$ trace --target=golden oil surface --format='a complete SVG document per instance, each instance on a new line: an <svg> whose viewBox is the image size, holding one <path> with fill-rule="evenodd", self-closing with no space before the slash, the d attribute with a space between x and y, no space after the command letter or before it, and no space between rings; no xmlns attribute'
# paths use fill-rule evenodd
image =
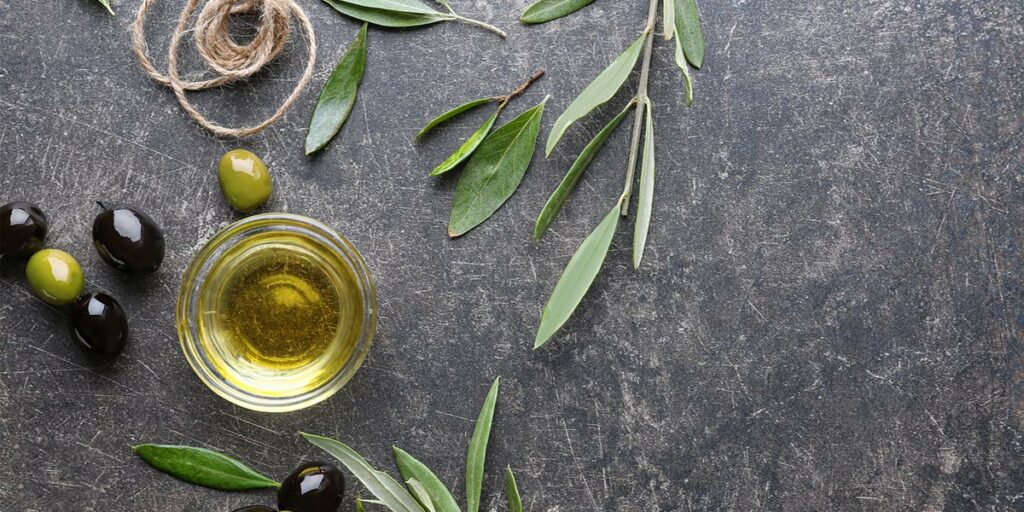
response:
<svg viewBox="0 0 1024 512"><path fill-rule="evenodd" d="M200 342L219 372L233 385L245 390L267 396L289 396L315 389L331 379L352 356L363 326L362 297L352 269L347 262L307 235L283 231L258 234L233 247L214 262L198 301Z"/></svg>

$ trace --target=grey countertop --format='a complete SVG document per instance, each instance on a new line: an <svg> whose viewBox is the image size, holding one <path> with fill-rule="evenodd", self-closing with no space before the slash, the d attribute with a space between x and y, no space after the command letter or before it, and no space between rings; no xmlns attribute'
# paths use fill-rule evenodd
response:
<svg viewBox="0 0 1024 512"><path fill-rule="evenodd" d="M269 493L227 494L188 486L149 469L128 448L139 442L189 443L227 450L277 478L318 452L295 435L299 429L341 438L387 469L391 443L418 454L461 496L465 448L482 398L495 375L504 377L484 487L485 510L503 510L501 467L516 469L528 511L641 510L1024 510L1024 438L1022 240L1024 185L1024 5L1019 0L816 2L702 1L708 57L696 76L696 104L686 109L669 45L658 39L651 84L658 141L659 183L648 255L638 273L629 267L630 225L623 223L605 268L578 314L547 348L530 348L539 312L567 259L620 193L628 146L624 128L597 159L546 239L532 243L532 221L577 152L625 98L575 127L550 159L537 156L519 191L491 220L461 240L447 240L445 228L455 181L425 176L486 114L461 118L419 145L411 137L428 118L466 99L506 91L539 67L550 73L509 109L513 115L551 94L541 137L576 93L641 32L646 3L600 0L572 17L533 28L515 23L527 0L452 0L455 9L509 29L508 42L468 25L446 24L406 31L371 29L365 82L349 124L321 156L306 159L301 145L316 93L359 26L318 1L300 0L315 24L320 50L313 87L280 124L240 144L211 137L185 117L171 94L143 75L130 52L129 30L137 0L113 0L118 16L110 17L91 0L0 1L0 202L25 199L39 203L51 217L50 245L73 252L85 267L88 285L119 296L131 317L132 341L123 356L107 365L94 365L69 341L62 312L31 297L18 262L2 261L0 292L0 499L10 511L221 511L271 500ZM313 215L345 233L364 253L379 285L381 322L375 347L356 379L328 402L294 414L267 415L236 408L207 391L187 367L178 345L172 312L178 284L188 260L214 231L237 218L221 198L213 169L222 152L240 145L266 157L277 183L269 210ZM146 279L130 279L103 264L89 244L95 200L140 204L164 225L170 246L162 271ZM304 49L300 43L254 81L194 97L202 110L224 122L245 122L268 113L301 73ZM147 30L161 57L180 3L159 1Z"/></svg>

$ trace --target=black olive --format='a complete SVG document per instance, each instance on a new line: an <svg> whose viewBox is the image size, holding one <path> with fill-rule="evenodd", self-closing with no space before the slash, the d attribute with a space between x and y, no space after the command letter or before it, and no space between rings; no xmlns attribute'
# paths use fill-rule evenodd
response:
<svg viewBox="0 0 1024 512"><path fill-rule="evenodd" d="M120 305L113 297L101 292L85 294L71 306L68 323L71 336L80 346L102 356L113 356L119 354L125 346L128 334L127 318L124 311Z"/></svg>
<svg viewBox="0 0 1024 512"><path fill-rule="evenodd" d="M345 486L344 477L338 468L330 464L316 463L307 463L298 467L283 481L278 493L278 509L293 512L334 512L340 507L344 494Z"/></svg>
<svg viewBox="0 0 1024 512"><path fill-rule="evenodd" d="M261 505L255 505L251 506L247 506L237 509L231 512L277 512L277 510L272 507Z"/></svg>
<svg viewBox="0 0 1024 512"><path fill-rule="evenodd" d="M36 205L26 202L13 202L0 207L0 256L5 256L19 258L26 258L41 249L48 230L48 223L45 215Z"/></svg>
<svg viewBox="0 0 1024 512"><path fill-rule="evenodd" d="M126 206L117 206L105 210L96 217L93 226L93 240L96 248L103 260L122 271L138 274L147 274L156 271L161 264L164 257L165 245L163 231L151 217L136 209Z"/></svg>

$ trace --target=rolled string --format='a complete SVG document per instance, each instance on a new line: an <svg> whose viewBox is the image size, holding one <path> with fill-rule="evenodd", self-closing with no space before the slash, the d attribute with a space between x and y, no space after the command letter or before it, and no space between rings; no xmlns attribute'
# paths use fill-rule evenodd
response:
<svg viewBox="0 0 1024 512"><path fill-rule="evenodd" d="M230 138L243 138L259 132L281 119L300 96L312 77L315 63L316 41L311 22L295 0L207 0L198 14L194 27L189 28L193 16L202 0L188 0L181 13L169 45L166 74L160 71L153 64L145 38L144 27L148 10L156 0L143 0L133 26L133 49L143 69L153 80L172 89L180 105L193 120L215 135ZM186 91L197 91L221 86L253 76L271 62L284 50L290 35L292 18L296 19L307 36L308 60L302 76L292 91L272 115L258 124L238 128L226 127L203 116L188 99ZM178 68L179 49L183 36L192 31L196 50L215 76L198 80L186 80L181 78ZM259 24L253 38L245 44L238 44L231 35L228 22L232 15L259 12Z"/></svg>

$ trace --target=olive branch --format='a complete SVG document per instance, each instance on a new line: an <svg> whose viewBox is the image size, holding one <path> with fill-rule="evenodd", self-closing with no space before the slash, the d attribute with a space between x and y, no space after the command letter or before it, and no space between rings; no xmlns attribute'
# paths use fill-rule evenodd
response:
<svg viewBox="0 0 1024 512"><path fill-rule="evenodd" d="M606 258L621 217L628 216L636 178L636 167L641 164L631 260L635 270L640 266L646 245L651 221L655 184L655 143L653 119L653 104L648 93L650 72L658 14L659 0L650 0L647 23L640 36L582 91L555 122L546 143L546 154L550 155L568 129L577 121L612 99L624 85L643 55L638 90L624 108L585 147L545 205L535 223L534 238L541 238L559 213L584 172L609 137L631 111L635 112L629 157L623 191L611 210L578 248L567 265L543 309L534 344L536 349L548 342L570 318L595 280ZM704 43L696 0L661 0L663 33L666 40L675 40L675 62L682 72L687 105L692 104L693 86L688 65L700 69L704 56ZM528 8L523 17L524 22L539 23L567 15L589 4L593 0L540 0Z"/></svg>

